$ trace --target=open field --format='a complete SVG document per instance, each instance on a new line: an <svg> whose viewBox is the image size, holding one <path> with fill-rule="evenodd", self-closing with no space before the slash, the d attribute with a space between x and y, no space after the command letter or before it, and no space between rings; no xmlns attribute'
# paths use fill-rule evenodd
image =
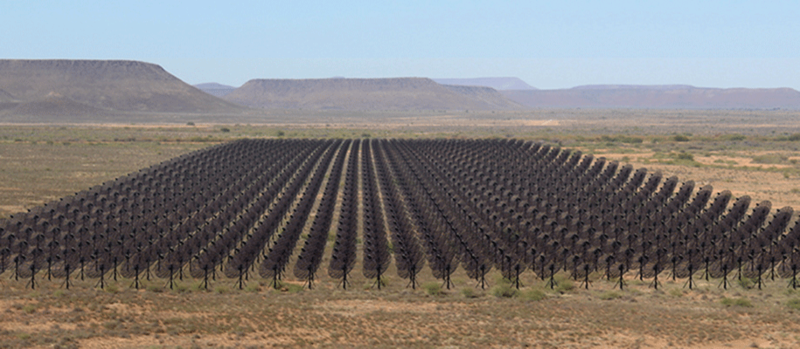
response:
<svg viewBox="0 0 800 349"><path fill-rule="evenodd" d="M523 274L523 289L517 294L493 272L489 289L480 291L462 272L454 275L456 290L442 290L427 268L422 271L421 289L409 290L393 268L387 272L387 288L378 292L360 272L360 264L354 268L353 290L339 291L335 280L322 275L315 290L302 290L302 285L287 279L281 290L271 290L263 279L251 280L245 290L236 290L231 279L215 282L210 291L200 291L196 280L185 280L170 292L159 279L145 284L142 290L130 290L131 280L114 281L105 291L94 288L95 281L78 282L68 291L57 282L41 281L35 291L25 287L25 282L9 280L9 272L0 276L0 311L5 314L0 324L0 346L163 347L357 346L472 347L655 347L797 347L800 293L787 289L784 280L768 281L765 290L755 290L747 278L725 291L718 287L719 280L700 281L693 291L663 275L659 291L650 287L651 280L630 280L624 291L614 290L614 282L595 279L588 292L562 275L557 289L550 290L530 272ZM451 137L455 138L508 137L543 141L643 167L702 184L712 184L716 191L731 190L735 196L751 195L755 201L772 200L774 209L787 205L800 209L800 120L794 112L772 111L757 115L744 111L699 113L683 116L677 111L656 111L634 116L632 111L602 112L578 110L553 114L549 111L486 114L473 118L464 114L409 116L402 121L381 122L381 116L339 123L316 120L301 123L162 125L0 125L0 218L173 157L227 140L249 137L353 138L364 137Z"/></svg>

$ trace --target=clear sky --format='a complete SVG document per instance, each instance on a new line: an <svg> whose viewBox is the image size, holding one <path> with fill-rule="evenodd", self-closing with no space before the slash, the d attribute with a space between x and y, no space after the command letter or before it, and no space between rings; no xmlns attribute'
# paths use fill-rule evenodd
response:
<svg viewBox="0 0 800 349"><path fill-rule="evenodd" d="M39 59L129 59L156 63L188 83L217 82L237 86L253 78L400 77L409 76L451 78L515 76L538 88L565 88L586 84L687 84L706 87L790 87L800 90L800 1L413 1L237 1L68 1L24 1L0 0L0 58Z"/></svg>

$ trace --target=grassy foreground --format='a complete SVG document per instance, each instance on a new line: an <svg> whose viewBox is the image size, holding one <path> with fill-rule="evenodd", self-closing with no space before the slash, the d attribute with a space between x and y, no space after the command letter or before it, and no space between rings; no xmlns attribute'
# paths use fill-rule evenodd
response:
<svg viewBox="0 0 800 349"><path fill-rule="evenodd" d="M216 282L209 290L202 290L194 279L178 282L171 291L160 280L147 283L140 291L130 288L130 279L111 282L103 291L96 287L96 281L77 282L67 291L59 281L40 281L38 289L32 290L22 281L9 281L5 276L0 284L0 347L71 347L94 348L125 347L165 348L184 347L285 347L310 346L335 347L471 347L598 348L729 347L792 348L800 345L800 292L787 289L783 281L770 282L764 290L754 290L749 280L737 282L727 292L717 287L718 280L700 281L693 290L686 289L683 281L664 281L658 290L652 289L649 281L628 280L626 290L620 291L612 281L595 280L588 291L562 274L555 290L529 276L520 292L498 278L487 290L475 288L471 281L458 277L456 289L443 290L438 282L429 280L416 290L407 289L404 281L389 275L386 288L379 291L367 280L354 280L352 290L342 291L333 280L322 281L311 291L296 283L283 283L277 291L263 281L252 280L243 291L235 288L230 280Z"/></svg>

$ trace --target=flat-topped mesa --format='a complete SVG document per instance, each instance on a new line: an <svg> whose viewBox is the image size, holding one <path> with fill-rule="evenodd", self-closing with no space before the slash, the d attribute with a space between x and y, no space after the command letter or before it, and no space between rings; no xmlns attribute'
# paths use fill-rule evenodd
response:
<svg viewBox="0 0 800 349"><path fill-rule="evenodd" d="M429 78L401 78L351 79L340 78L320 79L253 79L224 97L228 101L254 107L277 109L296 109L373 110L478 110L519 109L519 105L506 99L494 90L494 99L488 98L476 99L473 92L466 94L439 84Z"/></svg>
<svg viewBox="0 0 800 349"><path fill-rule="evenodd" d="M129 112L189 112L193 113L222 112L240 112L242 108L233 104L208 95L189 85L167 72L159 65L144 62L120 60L0 60L0 91L0 100L9 99L6 95L12 96L11 100L22 103L37 103L54 96L70 100L99 110Z"/></svg>

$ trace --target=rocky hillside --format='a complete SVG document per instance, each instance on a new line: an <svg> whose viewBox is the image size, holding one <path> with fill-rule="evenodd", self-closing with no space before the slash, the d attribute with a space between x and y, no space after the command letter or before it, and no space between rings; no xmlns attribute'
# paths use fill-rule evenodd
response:
<svg viewBox="0 0 800 349"><path fill-rule="evenodd" d="M229 101L247 106L272 109L353 110L480 110L515 109L520 106L508 100L494 90L474 89L463 89L443 86L427 78L397 78L355 79L334 78L330 79L305 79L301 80L279 79L258 79L249 81L223 98Z"/></svg>
<svg viewBox="0 0 800 349"><path fill-rule="evenodd" d="M3 109L5 113L14 115L25 114L35 115L44 114L60 115L63 111L56 106L61 105L76 112L97 113L141 112L148 113L238 113L244 111L242 107L209 95L185 83L167 72L158 65L134 61L76 60L0 60L0 89L5 92L0 94L0 100L14 101L12 107L7 103Z"/></svg>

